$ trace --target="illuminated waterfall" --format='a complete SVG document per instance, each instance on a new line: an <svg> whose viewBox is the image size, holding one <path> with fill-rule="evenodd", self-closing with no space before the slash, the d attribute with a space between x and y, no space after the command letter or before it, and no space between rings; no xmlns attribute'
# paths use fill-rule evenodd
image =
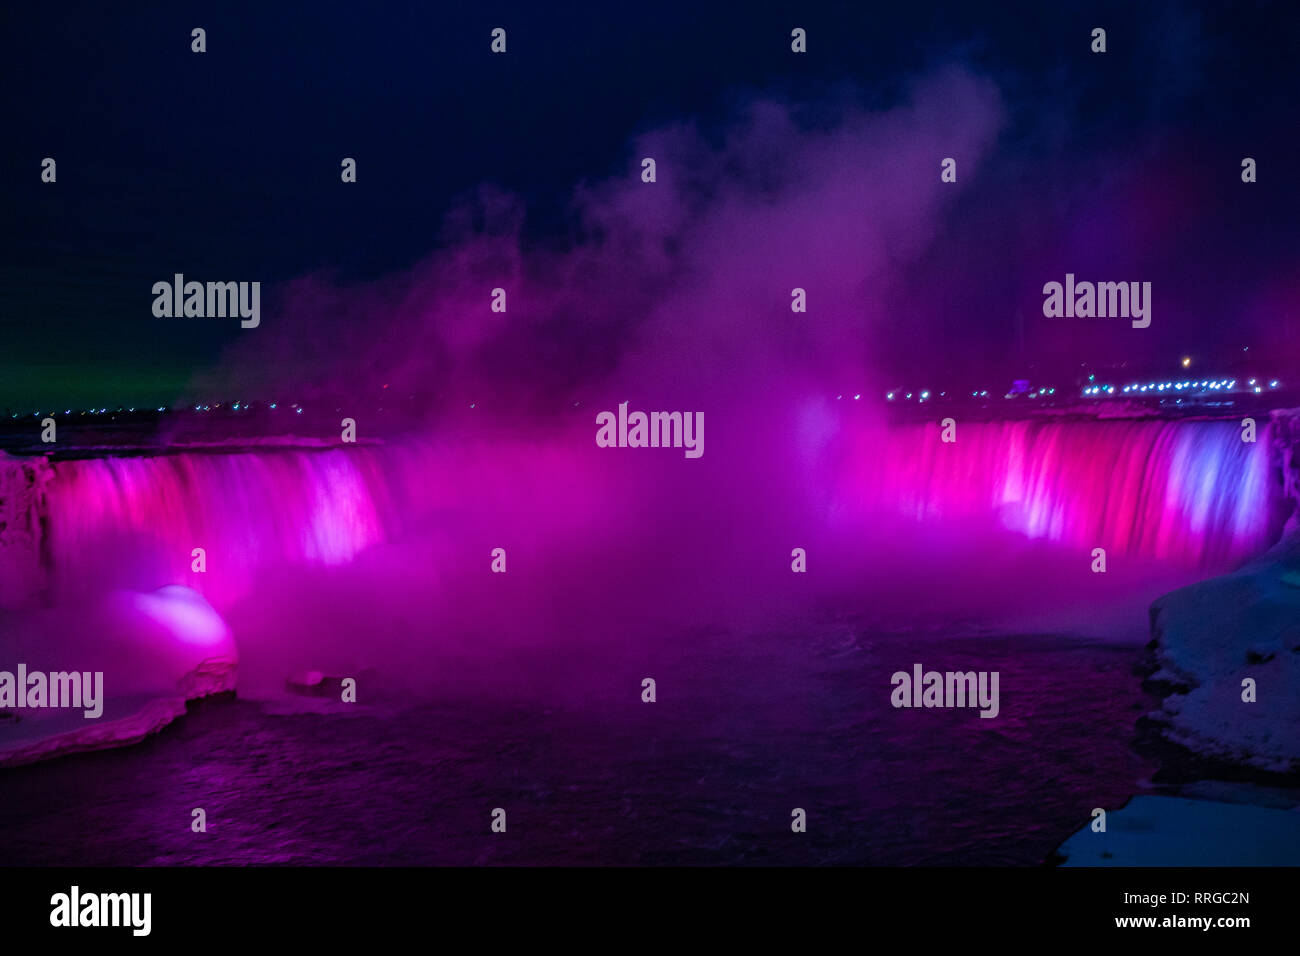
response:
<svg viewBox="0 0 1300 956"><path fill-rule="evenodd" d="M1275 518L1282 480L1271 475L1269 431L1263 428L1256 443L1243 442L1238 421L1113 419L1109 420L1031 420L959 424L956 441L943 443L938 424L899 425L863 442L852 454L850 481L874 506L923 521L972 520L993 516L1001 526L1032 538L1201 566L1228 564L1265 548L1277 531Z"/></svg>
<svg viewBox="0 0 1300 956"><path fill-rule="evenodd" d="M485 445L477 465L466 464L461 452L413 442L319 450L274 449L104 457L51 462L0 456L0 608L59 601L92 588L189 585L219 606L245 592L260 571L296 565L344 566L368 549L398 539L416 521L456 509L462 526L472 531L483 514L495 520L509 507L513 527L552 515L545 541L565 533L590 542L617 506L617 484L602 486L569 443L552 443L546 453L527 448L514 456ZM1149 420L1033 420L960 424L957 442L943 443L936 424L897 425L865 436L847 435L837 474L809 471L808 488L840 502L838 530L847 532L845 500L853 507L934 524L985 522L1037 539L1205 567L1225 565L1263 550L1278 532L1282 482L1269 447L1275 426L1263 427L1258 443L1244 443L1236 421ZM193 549L204 548L208 571L200 575L191 568Z"/></svg>

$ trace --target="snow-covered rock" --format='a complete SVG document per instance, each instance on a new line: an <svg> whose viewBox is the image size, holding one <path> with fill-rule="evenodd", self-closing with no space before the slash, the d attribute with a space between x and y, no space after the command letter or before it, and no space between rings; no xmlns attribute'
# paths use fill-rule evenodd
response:
<svg viewBox="0 0 1300 956"><path fill-rule="evenodd" d="M20 663L28 673L76 672L86 674L102 673L102 715L88 718L85 708L9 707L0 723L0 766L29 762L62 754L132 744L184 714L187 701L234 689L239 656L228 626L202 596L187 587L169 586L150 592L114 592L93 606L0 615L0 671L16 674Z"/></svg>
<svg viewBox="0 0 1300 956"><path fill-rule="evenodd" d="M1173 591L1151 605L1151 622L1158 668L1153 678L1177 686L1153 717L1168 738L1195 752L1269 771L1284 772L1300 770L1300 527L1293 518L1278 544L1237 571ZM1247 699L1249 682L1253 682L1253 703Z"/></svg>

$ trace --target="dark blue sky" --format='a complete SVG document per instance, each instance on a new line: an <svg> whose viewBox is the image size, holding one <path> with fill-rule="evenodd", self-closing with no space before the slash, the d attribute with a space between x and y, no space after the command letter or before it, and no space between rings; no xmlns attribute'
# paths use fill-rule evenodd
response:
<svg viewBox="0 0 1300 956"><path fill-rule="evenodd" d="M1189 319L1181 333L1192 346L1228 349L1233 312L1295 272L1300 195L1296 12L1293 4L916 4L808 3L498 4L170 3L8 6L0 16L5 107L0 172L4 225L0 283L0 406L168 401L240 331L236 323L161 323L150 315L151 285L179 270L197 278L260 279L267 286L316 271L358 281L405 269L436 249L444 215L482 183L496 184L527 202L529 240L552 246L570 241L568 206L574 184L607 177L628 165L631 136L669 122L694 121L714 129L756 92L814 105L843 96L888 108L913 76L950 61L963 64L997 83L1010 114L995 159L966 190L924 268L937 270L933 298L918 321L916 346L943 368L1004 357L1014 341L1004 290L978 279L1042 244L1036 230L1087 212L1089 188L1103 192L1115 166L1137 170L1146 195L1164 189L1169 209L1198 209L1177 231L1190 281L1207 283L1188 296L1220 308ZM1242 155L1260 159L1261 181L1249 195L1229 189ZM361 176L354 189L338 183L340 157L357 157ZM1092 58L1087 36L1094 25L1108 29L1109 53ZM510 31L507 56L489 54L489 31L499 25ZM791 27L809 30L809 54L789 53ZM56 186L38 180L45 155L59 162ZM190 29L207 29L208 53L190 53ZM956 259L965 266L947 275L940 264Z"/></svg>

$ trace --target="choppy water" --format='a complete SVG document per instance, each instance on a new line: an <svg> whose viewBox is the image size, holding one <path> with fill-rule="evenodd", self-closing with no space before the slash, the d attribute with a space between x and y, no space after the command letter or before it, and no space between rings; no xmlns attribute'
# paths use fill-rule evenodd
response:
<svg viewBox="0 0 1300 956"><path fill-rule="evenodd" d="M847 622L814 635L777 634L741 642L703 635L690 653L645 668L658 680L658 702L640 702L640 672L624 668L583 684L603 691L493 695L482 688L415 706L394 700L278 715L275 708L248 701L206 703L144 745L0 772L0 844L6 864L958 864L1038 864L1098 806L1118 807L1153 769L1130 749L1135 719L1151 706L1132 671L1138 651L1045 637L946 637L941 634L871 635ZM988 721L972 710L894 710L889 704L889 675L917 663L939 670L999 670L1002 714ZM791 809L807 809L808 832L791 833ZM507 809L507 833L489 832L494 807ZM208 833L190 832L191 809L207 811Z"/></svg>

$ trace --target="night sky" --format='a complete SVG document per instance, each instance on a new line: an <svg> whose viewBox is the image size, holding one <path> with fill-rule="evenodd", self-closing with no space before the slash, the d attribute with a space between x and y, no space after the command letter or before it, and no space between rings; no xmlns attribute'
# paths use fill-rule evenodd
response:
<svg viewBox="0 0 1300 956"><path fill-rule="evenodd" d="M171 402L243 334L235 322L157 319L151 314L151 285L179 271L198 279L263 281L263 325L277 322L277 290L290 280L319 275L342 287L408 271L447 241L446 218L486 183L521 200L528 247L554 252L580 240L572 206L575 186L637 174L632 142L645 132L684 122L714 136L757 96L790 103L809 130L825 123L835 103L889 111L917 77L955 64L994 84L1004 113L991 154L965 176L924 249L904 262L876 338L842 345L895 374L960 378L977 369L1012 375L1034 363L1050 370L1129 357L1158 366L1186 353L1225 363L1247 345L1276 363L1296 359L1290 328L1300 301L1297 230L1300 217L1297 15L1293 4L725 4L373 4L312 3L8 5L0 16L4 66L3 251L0 262L0 407ZM1155 282L1155 322L1141 339L1112 328L1050 328L1040 312L1042 284L1067 272ZM359 160L358 184L339 183L343 156ZM489 53L490 30L508 29L508 54ZM808 54L790 53L790 29L808 30ZM581 347L581 323L567 325L559 350ZM1108 53L1090 54L1090 30L1107 29ZM1259 161L1258 183L1239 180L1245 155ZM208 52L191 53L190 29L206 28ZM57 184L39 181L46 155L58 162Z"/></svg>

